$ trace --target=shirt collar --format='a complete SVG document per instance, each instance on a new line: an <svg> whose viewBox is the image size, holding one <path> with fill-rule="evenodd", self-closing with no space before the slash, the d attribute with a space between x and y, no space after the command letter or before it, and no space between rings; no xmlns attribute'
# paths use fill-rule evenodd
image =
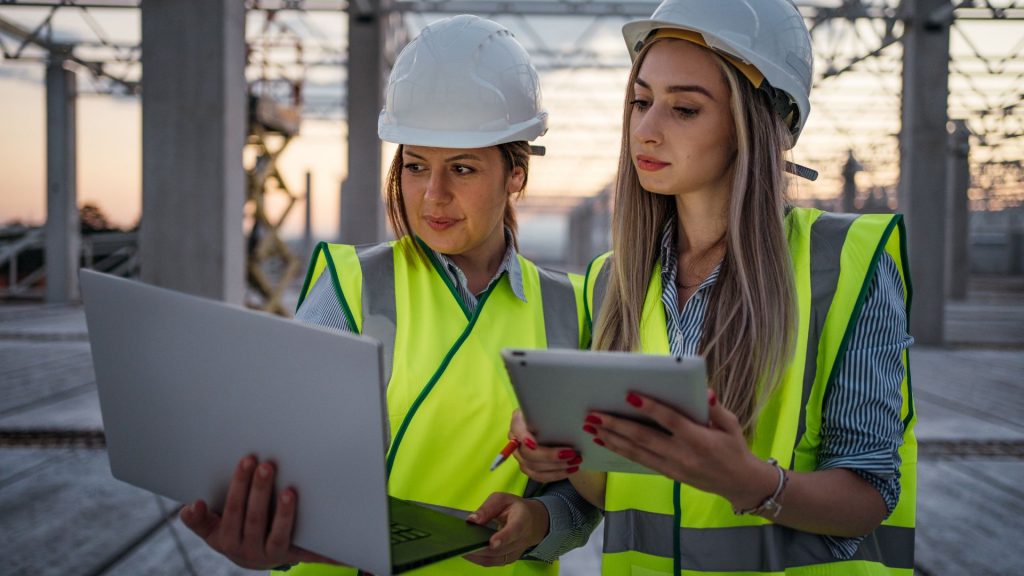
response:
<svg viewBox="0 0 1024 576"><path fill-rule="evenodd" d="M506 244L506 252L498 269L488 284L488 289L500 279L503 273L507 272L510 286L515 296L523 302L527 302L525 295L521 266L518 259L518 255L515 245L514 238L510 229L505 226L504 233ZM431 250L428 246L424 245L426 249L431 251L444 266L447 271L455 278L460 286L468 287L468 280L463 272L449 256Z"/></svg>
<svg viewBox="0 0 1024 576"><path fill-rule="evenodd" d="M661 234L660 253L662 267L661 278L663 287L669 285L675 285L678 271L677 266L678 259L677 248L677 227L674 219L669 219L664 226ZM711 286L715 283L719 275L721 267L720 261L712 271L697 287L698 292L702 291Z"/></svg>

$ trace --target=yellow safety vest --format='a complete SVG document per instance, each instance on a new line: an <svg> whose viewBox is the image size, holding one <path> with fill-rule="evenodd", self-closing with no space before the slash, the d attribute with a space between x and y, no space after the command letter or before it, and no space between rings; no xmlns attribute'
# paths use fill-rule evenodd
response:
<svg viewBox="0 0 1024 576"><path fill-rule="evenodd" d="M917 447L913 429L916 421L910 383L909 360L904 352L905 377L902 383L904 435L901 449L901 497L891 516L864 540L852 560L836 561L820 535L794 530L751 515L735 516L728 500L660 476L610 473L607 482L603 573L610 575L689 574L698 575L721 574L852 575L913 574ZM824 213L818 210L793 208L785 219L795 278L799 319L795 354L781 382L760 413L750 449L761 459L774 458L783 466L796 471L815 471L821 438L822 408L839 369L883 250L896 261L904 284L906 305L909 313L911 286L904 251L904 231L902 215L845 215ZM661 271L658 265L651 276L640 328L642 353L669 354L666 318L662 301ZM607 254L594 260L585 279L588 310L599 310L607 278Z"/></svg>
<svg viewBox="0 0 1024 576"><path fill-rule="evenodd" d="M519 406L498 352L503 348L583 347L589 339L582 301L582 277L542 270L520 255L525 303L516 297L507 278L502 278L480 296L475 313L467 311L450 280L428 250L429 263L417 250L413 239L405 237L397 241L363 247L320 243L314 252L301 297L305 298L316 279L327 269L350 327L381 340L385 349L385 373L391 373L386 394L391 438L387 459L390 496L465 513L473 511L493 492L524 493L528 480L514 464L487 471L494 456L506 443L510 415ZM484 568L457 557L411 572L415 574L557 574L557 564L523 560L500 568ZM319 564L300 564L287 572L288 576L353 574L355 570Z"/></svg>

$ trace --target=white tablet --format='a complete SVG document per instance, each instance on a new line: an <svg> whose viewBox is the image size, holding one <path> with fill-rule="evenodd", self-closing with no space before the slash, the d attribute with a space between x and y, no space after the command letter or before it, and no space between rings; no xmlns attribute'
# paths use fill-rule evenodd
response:
<svg viewBox="0 0 1024 576"><path fill-rule="evenodd" d="M586 415L591 411L599 411L658 426L625 401L629 391L643 394L673 407L697 422L706 423L708 416L706 372L704 359L698 356L680 357L601 351L504 349L502 355L525 420L539 443L545 445L574 447L583 457L581 469L652 474L654 471L595 444L592 436L582 430Z"/></svg>

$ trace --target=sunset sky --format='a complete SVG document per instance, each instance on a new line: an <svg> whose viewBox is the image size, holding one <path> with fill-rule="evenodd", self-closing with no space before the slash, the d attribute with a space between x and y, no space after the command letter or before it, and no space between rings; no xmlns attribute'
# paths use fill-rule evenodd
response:
<svg viewBox="0 0 1024 576"><path fill-rule="evenodd" d="M895 182L900 83L897 45L889 56L864 65L861 71L819 83L811 97L814 110L793 159L823 171L818 184L801 183L797 192L802 197L833 197L841 187L840 171L848 149L853 148L870 171L858 177L861 187L888 186ZM536 142L547 147L547 157L532 159L529 196L584 196L594 194L610 182L616 166L626 68L541 70L546 105L551 113L549 134ZM141 209L141 108L140 99L87 93L78 100L78 202L97 204L115 225L130 226L137 222ZM0 224L16 221L37 225L45 219L45 99L42 62L0 61ZM306 170L313 173L314 232L317 237L332 238L337 231L339 186L345 174L345 126L342 120L308 119L281 159L282 172L293 191L301 193ZM950 85L967 95L951 101L950 110L988 107L973 92L1000 93L1019 71L1010 60L1005 74L975 78L973 88L954 77ZM562 19L534 22L530 31L517 30L516 18L504 22L530 50L532 33L545 37L555 49L560 41L571 45L587 24ZM1019 23L973 24L969 37L993 54L1010 53L1022 37ZM133 11L110 11L97 18L116 41L138 41L138 14ZM598 53L626 55L618 31L622 21L611 20L591 30L587 44ZM342 47L345 20L338 15L312 14L305 24L320 41ZM320 69L312 71L309 78L321 88L340 90L341 71ZM0 15L29 27L45 12L5 8ZM57 24L71 37L84 37L81 25L68 15ZM832 40L849 44L854 53L863 41L854 35L835 33ZM286 228L289 233L301 233L302 209L295 211ZM959 33L953 33L953 52L971 52ZM414 31L429 21L422 17L410 16L410 26ZM91 93L92 86L85 74L79 74L80 89ZM249 36L258 31L260 23L249 17Z"/></svg>

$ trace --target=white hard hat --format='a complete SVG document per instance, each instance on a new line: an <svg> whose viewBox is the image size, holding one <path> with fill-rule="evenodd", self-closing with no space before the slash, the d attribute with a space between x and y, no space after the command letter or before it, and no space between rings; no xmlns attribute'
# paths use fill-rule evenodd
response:
<svg viewBox="0 0 1024 576"><path fill-rule="evenodd" d="M664 30L675 30L700 34L698 39L687 37L723 55L758 87L768 90L776 110L788 123L793 136L791 144L795 144L806 122L810 109L809 95L812 79L813 60L810 35L802 17L792 0L664 0L650 18L627 23L623 28L623 35L633 60L648 39L657 30L656 37Z"/></svg>
<svg viewBox="0 0 1024 576"><path fill-rule="evenodd" d="M525 50L506 28L495 22L470 15L461 15L431 23L399 54L389 79L384 107L379 116L378 133L381 140L401 144L457 148L478 148L516 141L532 141L546 132L548 113L543 107L538 75Z"/></svg>

